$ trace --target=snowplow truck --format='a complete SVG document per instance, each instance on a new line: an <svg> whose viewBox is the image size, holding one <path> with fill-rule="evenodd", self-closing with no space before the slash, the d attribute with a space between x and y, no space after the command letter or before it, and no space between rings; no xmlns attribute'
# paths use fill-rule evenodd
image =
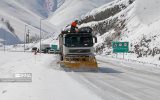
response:
<svg viewBox="0 0 160 100"><path fill-rule="evenodd" d="M72 70L80 70L84 71L92 70L97 71L98 69L98 67L96 59L94 53L94 47L93 49L94 43L97 43L97 39L92 33L92 29L89 27L83 27L78 30L78 32L72 32L72 33L68 30L62 31L62 32L59 36L60 55L60 63L61 67L68 68Z"/></svg>

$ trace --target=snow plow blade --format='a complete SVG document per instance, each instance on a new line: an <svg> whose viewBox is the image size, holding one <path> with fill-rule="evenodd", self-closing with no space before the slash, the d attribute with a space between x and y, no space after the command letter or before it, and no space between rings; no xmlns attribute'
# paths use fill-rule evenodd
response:
<svg viewBox="0 0 160 100"><path fill-rule="evenodd" d="M60 63L61 67L65 68L66 70L66 68L70 70L79 71L98 71L98 67L97 62L95 58L96 57L67 57L62 61Z"/></svg>

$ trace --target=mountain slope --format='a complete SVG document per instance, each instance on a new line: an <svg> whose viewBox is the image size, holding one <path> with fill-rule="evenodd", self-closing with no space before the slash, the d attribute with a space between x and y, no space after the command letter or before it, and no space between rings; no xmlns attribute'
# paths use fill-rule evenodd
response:
<svg viewBox="0 0 160 100"><path fill-rule="evenodd" d="M72 21L76 19L79 19L81 16L94 8L98 7L104 4L105 3L107 3L114 0L99 0L101 1L97 0L65 0L65 2L54 12L52 16L50 16L49 21L50 22L53 24L58 26L62 28L66 25L70 23Z"/></svg>
<svg viewBox="0 0 160 100"><path fill-rule="evenodd" d="M29 29L30 35L32 37L37 37L37 35L39 35L40 21L41 19L42 27L42 38L44 35L44 38L50 36L54 36L58 34L61 29L75 19L80 18L80 16L93 9L94 8L98 7L104 3L107 3L113 0L103 0L99 1L95 0L51 0L1 0L0 3L0 19L4 19L5 21L9 21L10 25L13 27L14 31L14 32L21 41L24 41L24 37L25 27L26 25L26 31L27 33ZM49 18L47 21L46 19L49 17Z"/></svg>
<svg viewBox="0 0 160 100"><path fill-rule="evenodd" d="M29 30L30 32L30 36L33 37L37 34L38 35L39 35L40 21L41 18L49 15L49 12L46 11L48 10L44 8L43 9L44 5L42 1L43 0L26 0L1 0L0 3L0 19L4 19L5 21L9 21L11 26L12 26L15 32L15 33L22 42L24 39L25 24L26 26L27 24L26 31ZM57 29L55 26L45 20L41 20L42 22L42 36L46 36L51 35L53 36L53 33L55 33ZM47 14L44 14L45 12ZM43 14L41 14L42 12Z"/></svg>
<svg viewBox="0 0 160 100"><path fill-rule="evenodd" d="M13 0L27 8L28 9L32 11L38 15L42 17L48 18L48 17L50 14L51 13L55 11L55 9L56 11L58 7L62 4L63 0Z"/></svg>
<svg viewBox="0 0 160 100"><path fill-rule="evenodd" d="M151 1L151 0L147 1L143 0L116 0L108 4L104 5L101 7L93 10L85 15L86 16L81 19L82 26L89 26L93 28L94 32L98 37L100 41L99 42L96 46L95 49L97 53L103 54L107 54L112 55L112 47L111 45L112 41L126 41L130 43L130 52L132 52L128 54L128 58L131 59L141 60L147 62L152 63L156 63L158 62L156 61L160 59L160 32L159 26L160 24L160 1L158 0ZM107 15L105 14L109 12L113 14L111 14ZM105 15L103 16L98 16L100 15Z"/></svg>
<svg viewBox="0 0 160 100"><path fill-rule="evenodd" d="M1 37L0 41L0 45L5 44L16 44L21 42L17 36L15 35L17 34L12 33L7 27L7 26L0 21L0 37Z"/></svg>

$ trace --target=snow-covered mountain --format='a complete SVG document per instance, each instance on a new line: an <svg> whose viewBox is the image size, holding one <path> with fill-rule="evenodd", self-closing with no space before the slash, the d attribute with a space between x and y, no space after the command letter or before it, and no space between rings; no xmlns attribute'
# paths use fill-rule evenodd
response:
<svg viewBox="0 0 160 100"><path fill-rule="evenodd" d="M116 0L112 2L95 9L85 15L86 16L81 19L82 26L89 26L93 28L95 33L98 37L100 41L99 42L96 46L96 52L102 54L112 54L112 47L111 45L112 41L128 41L130 44L130 52L134 53L131 57L130 55L129 58L136 59L142 59L143 61L154 62L155 62L160 59L159 55L160 53L160 27L159 29L160 21L160 1L158 0L147 0L149 1L143 0Z"/></svg>
<svg viewBox="0 0 160 100"><path fill-rule="evenodd" d="M49 34L53 36L54 35L53 33L58 34L60 33L56 31L58 30L59 32L61 29L72 21L80 17L87 12L93 9L111 1L113 0L100 0L102 1L96 0L0 0L0 19L3 19L4 21L8 21L10 25L14 30L14 34L19 38L18 40L24 41L24 37L25 25L26 27L26 31L30 30L29 31L32 36L33 37L39 35L40 21L41 18L42 26L42 35L45 36ZM6 28L2 27L0 28L3 30ZM3 37L0 37L2 39L3 41ZM2 33L0 33L0 34L4 34ZM51 22L52 24L49 23Z"/></svg>
<svg viewBox="0 0 160 100"><path fill-rule="evenodd" d="M16 40L13 41L19 41L19 40L23 41L24 39L25 25L26 27L26 33L29 29L30 35L32 37L33 37L37 34L38 36L40 32L39 33L40 24L40 20L41 18L42 26L42 35L43 37L48 35L52 35L53 37L53 33L55 33L57 29L55 26L45 20L49 14L55 10L55 8L50 4L52 4L51 1L53 2L55 0L45 0L47 1L41 0L0 0L0 17L1 21L3 18L4 22L9 22L10 26L14 29L14 36L15 35L20 39ZM7 40L9 44L13 44L12 40L9 39ZM5 25L2 25L2 28L1 26L0 30L5 30ZM3 33L1 32L0 34L2 35ZM6 34L6 39L8 38ZM3 37L0 37L2 39L3 41ZM13 33L13 32L10 31L10 33ZM4 24L2 23L0 22L0 24ZM53 8L48 8L51 7Z"/></svg>
<svg viewBox="0 0 160 100"><path fill-rule="evenodd" d="M114 0L64 0L64 3L54 12L52 16L50 16L48 20L53 24L58 26L62 28L73 21L73 20L81 18L82 16L83 15L95 8L96 8L102 5L110 2Z"/></svg>
<svg viewBox="0 0 160 100"><path fill-rule="evenodd" d="M11 26L8 25L11 25L6 23L8 22L0 21L0 38L1 36L0 43L1 47L3 44L16 44L21 42L17 36L18 35L14 34L14 31Z"/></svg>
<svg viewBox="0 0 160 100"><path fill-rule="evenodd" d="M48 18L48 16L59 8L64 2L64 0L13 0L15 1L22 5L28 9L32 11L38 15L42 17Z"/></svg>

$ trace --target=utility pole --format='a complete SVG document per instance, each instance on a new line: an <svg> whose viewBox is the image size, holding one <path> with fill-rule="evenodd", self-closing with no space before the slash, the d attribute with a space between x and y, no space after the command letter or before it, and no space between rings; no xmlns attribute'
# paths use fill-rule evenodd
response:
<svg viewBox="0 0 160 100"><path fill-rule="evenodd" d="M39 50L41 54L41 20L43 19L40 19L40 50Z"/></svg>
<svg viewBox="0 0 160 100"><path fill-rule="evenodd" d="M30 43L30 31L28 29L28 43Z"/></svg>
<svg viewBox="0 0 160 100"><path fill-rule="evenodd" d="M28 31L26 35L26 43L29 43L29 34L30 32L28 28Z"/></svg>
<svg viewBox="0 0 160 100"><path fill-rule="evenodd" d="M25 25L24 37L24 51L25 53L25 49L26 37L26 29L27 25Z"/></svg>
<svg viewBox="0 0 160 100"><path fill-rule="evenodd" d="M42 30L41 23L42 25L42 20L43 20L45 19L40 19L40 55L41 53L41 44L42 40L41 42L42 36Z"/></svg>
<svg viewBox="0 0 160 100"><path fill-rule="evenodd" d="M5 49L6 41L6 34L4 32L4 53L6 49L6 47Z"/></svg>

